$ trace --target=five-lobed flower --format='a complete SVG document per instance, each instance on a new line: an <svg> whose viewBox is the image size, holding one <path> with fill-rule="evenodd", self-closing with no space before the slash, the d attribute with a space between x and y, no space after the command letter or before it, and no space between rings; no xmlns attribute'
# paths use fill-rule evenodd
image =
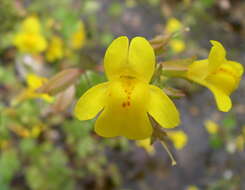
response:
<svg viewBox="0 0 245 190"><path fill-rule="evenodd" d="M39 98L49 103L51 103L54 101L54 97L51 96L45 93L38 93L36 90L40 88L42 85L48 81L48 79L34 74L28 74L26 78L26 80L28 87L25 89L14 99L13 104L14 106L22 101L29 99Z"/></svg>
<svg viewBox="0 0 245 190"><path fill-rule="evenodd" d="M136 37L132 39L130 45L127 37L125 35L114 40L107 50L104 59L104 64L105 72L109 81L93 87L83 94L76 104L74 113L77 118L81 120L88 120L94 118L99 112L100 114L95 124L95 132L101 136L106 137L124 136L130 139L144 139L150 137L153 131L149 117L150 114L162 127L171 128L177 126L179 123L179 114L174 104L164 92L159 88L149 83L155 70L155 57L153 49L147 40L142 37Z"/></svg>
<svg viewBox="0 0 245 190"><path fill-rule="evenodd" d="M47 46L47 44L46 40L42 34L40 27L41 29L40 23L37 17L33 16L29 16L22 22L20 30L16 35L13 40L14 45L22 52L25 53L33 53L31 54L39 53L45 50Z"/></svg>

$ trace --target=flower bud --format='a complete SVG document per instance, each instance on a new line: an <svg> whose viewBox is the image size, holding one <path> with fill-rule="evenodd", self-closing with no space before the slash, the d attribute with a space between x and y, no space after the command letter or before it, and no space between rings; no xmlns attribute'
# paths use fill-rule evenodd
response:
<svg viewBox="0 0 245 190"><path fill-rule="evenodd" d="M150 44L151 44L156 54L159 55L163 53L166 49L166 47L171 39L172 38L172 34L167 34L165 35L159 35L154 38L151 41L150 39Z"/></svg>
<svg viewBox="0 0 245 190"><path fill-rule="evenodd" d="M73 85L71 86L64 91L58 94L57 97L56 101L53 106L52 105L54 111L57 112L64 112L71 104L74 99L75 95L75 86Z"/></svg>

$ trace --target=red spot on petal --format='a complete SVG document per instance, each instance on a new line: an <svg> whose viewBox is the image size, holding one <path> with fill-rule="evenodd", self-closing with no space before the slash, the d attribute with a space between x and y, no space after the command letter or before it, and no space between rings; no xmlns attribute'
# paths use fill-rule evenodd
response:
<svg viewBox="0 0 245 190"><path fill-rule="evenodd" d="M126 107L126 103L124 101L122 104L122 107L126 108L124 107Z"/></svg>

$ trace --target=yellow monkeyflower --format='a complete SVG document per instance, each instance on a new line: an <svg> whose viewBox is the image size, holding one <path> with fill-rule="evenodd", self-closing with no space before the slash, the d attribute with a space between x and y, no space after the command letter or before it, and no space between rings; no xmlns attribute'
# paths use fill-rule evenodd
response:
<svg viewBox="0 0 245 190"><path fill-rule="evenodd" d="M61 38L57 36L53 36L51 39L51 40L47 49L46 56L47 60L51 62L55 61L56 60L63 58L64 54L63 42Z"/></svg>
<svg viewBox="0 0 245 190"><path fill-rule="evenodd" d="M181 23L178 19L174 18L170 18L167 22L165 29L167 33L173 33L178 31L182 28L182 24Z"/></svg>
<svg viewBox="0 0 245 190"><path fill-rule="evenodd" d="M242 135L238 135L240 136L237 136L235 140L237 149L241 152L244 150L245 144L245 139Z"/></svg>
<svg viewBox="0 0 245 190"><path fill-rule="evenodd" d="M0 150L7 149L10 144L10 141L8 140L0 139Z"/></svg>
<svg viewBox="0 0 245 190"><path fill-rule="evenodd" d="M27 53L38 53L43 51L46 49L47 45L46 39L43 36L40 31L40 25L39 20L35 17L31 16L33 17L29 17L23 21L20 32L16 34L16 35L13 40L14 45L22 52Z"/></svg>
<svg viewBox="0 0 245 190"><path fill-rule="evenodd" d="M75 49L79 49L79 48L83 47L86 39L86 33L85 31L83 22L79 22L78 26L78 30L72 34L70 41L71 39L71 48Z"/></svg>
<svg viewBox="0 0 245 190"><path fill-rule="evenodd" d="M35 16L31 16L27 17L22 23L21 26L21 30L22 32L31 33L39 33L41 28L40 25L39 19Z"/></svg>
<svg viewBox="0 0 245 190"><path fill-rule="evenodd" d="M179 130L175 131L170 131L167 133L169 138L173 143L174 147L179 150L179 149L183 149L187 143L188 139L188 136L183 131Z"/></svg>
<svg viewBox="0 0 245 190"><path fill-rule="evenodd" d="M172 39L171 41L170 39L169 45L172 51L176 53L179 53L185 50L186 48L185 42L183 40L177 39Z"/></svg>
<svg viewBox="0 0 245 190"><path fill-rule="evenodd" d="M219 130L219 126L214 122L210 120L207 120L205 123L205 127L208 133L212 135L217 134L218 130Z"/></svg>
<svg viewBox="0 0 245 190"><path fill-rule="evenodd" d="M144 139L150 137L153 131L148 115L149 113L162 127L171 128L177 126L179 123L179 113L171 99L159 88L149 84L152 76L155 70L155 57L153 48L145 38L141 37L136 37L132 39L130 45L127 36L122 36L113 41L105 53L104 64L105 72L109 81L93 87L86 92L78 101L75 107L75 116L81 120L86 120L94 118L99 112L101 112L95 124L95 132L101 136L106 137L124 136L130 139Z"/></svg>
<svg viewBox="0 0 245 190"><path fill-rule="evenodd" d="M18 125L12 125L11 127L10 125L10 130L11 130L17 134L18 135L24 138L37 138L39 136L43 129L44 128L43 125L35 125L31 128L28 128L24 126Z"/></svg>
<svg viewBox="0 0 245 190"><path fill-rule="evenodd" d="M239 62L231 61L226 59L226 52L222 44L216 41L211 41L213 46L209 54L208 59L196 61L189 66L187 74L187 78L204 86L210 89L214 95L217 104L218 110L225 112L229 111L232 106L231 100L229 96L238 86L242 76L243 72L243 67Z"/></svg>
<svg viewBox="0 0 245 190"><path fill-rule="evenodd" d="M151 155L155 153L155 150L153 145L151 145L151 141L150 138L145 139L136 141L136 145L143 148L147 151L147 153L151 154Z"/></svg>
<svg viewBox="0 0 245 190"><path fill-rule="evenodd" d="M46 40L44 39L42 35L34 33L35 34L20 33L15 36L14 43L17 48L22 52L27 53L36 53L41 52L45 50L47 46Z"/></svg>
<svg viewBox="0 0 245 190"><path fill-rule="evenodd" d="M193 185L189 185L186 190L199 190L199 188L197 186Z"/></svg>
<svg viewBox="0 0 245 190"><path fill-rule="evenodd" d="M13 104L18 104L18 103L27 99L39 98L44 100L49 103L53 102L54 98L51 96L47 94L41 93L36 92L36 90L42 86L43 84L47 82L47 79L43 77L38 76L34 74L30 74L28 75L26 80L28 85L28 88L27 88L20 93L14 100Z"/></svg>

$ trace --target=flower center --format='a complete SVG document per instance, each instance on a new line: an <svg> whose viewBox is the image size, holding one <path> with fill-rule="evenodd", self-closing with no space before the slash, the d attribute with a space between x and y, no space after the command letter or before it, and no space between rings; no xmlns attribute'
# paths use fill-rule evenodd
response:
<svg viewBox="0 0 245 190"><path fill-rule="evenodd" d="M122 85L125 96L125 97L121 105L122 105L123 109L124 108L130 107L131 103L131 96L133 91L135 87L135 83L136 83L135 77L129 76L120 76L120 78L122 81Z"/></svg>

